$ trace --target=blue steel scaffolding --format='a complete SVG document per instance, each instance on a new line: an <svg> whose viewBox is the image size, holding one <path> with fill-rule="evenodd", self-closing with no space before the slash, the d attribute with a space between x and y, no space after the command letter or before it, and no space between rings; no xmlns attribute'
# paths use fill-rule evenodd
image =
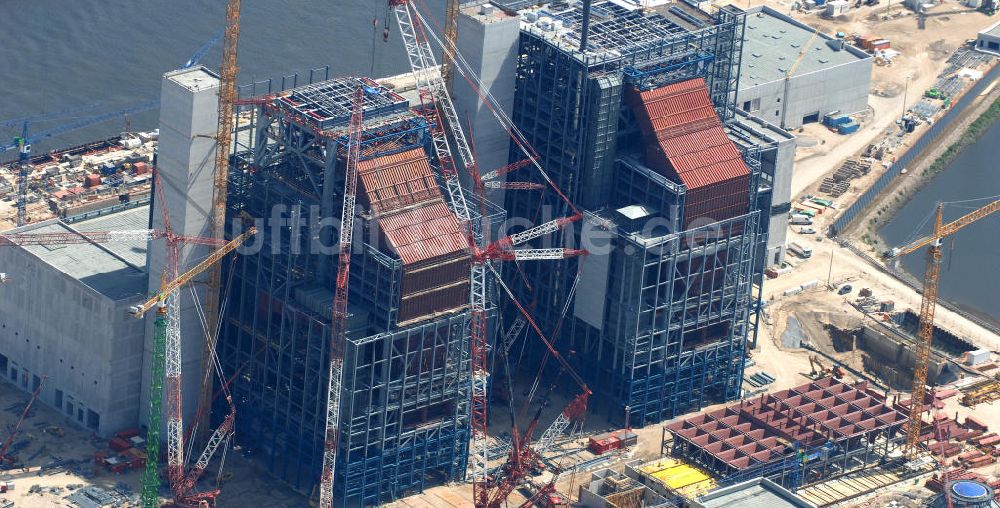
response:
<svg viewBox="0 0 1000 508"><path fill-rule="evenodd" d="M231 386L239 413L236 436L246 450L261 459L272 473L302 492L310 493L319 479L324 436L328 377L331 309L337 262L333 227L320 227L331 217L339 224L343 184L341 151L353 89L362 84L367 90L362 156L366 160L429 147L425 120L411 111L402 97L364 78L339 78L303 86L282 98L245 108L237 134L229 201L230 219L256 220L262 241L251 251L243 252L225 275L233 280L218 348L224 370L238 373ZM376 215L360 201L351 272L348 340L346 345L338 460L334 484L338 507L378 505L433 485L464 479L468 452L471 378L467 310L463 307L399 323L406 266L386 245ZM504 220L502 210L488 203L491 223Z"/></svg>
<svg viewBox="0 0 1000 508"><path fill-rule="evenodd" d="M542 166L568 197L586 211L591 224L567 232L555 241L578 246L584 229L595 223L614 229L610 255L590 255L585 261L569 260L554 268L525 265L518 268L531 283L521 299L537 302L536 313L543 330L555 330L578 272L582 274L570 314L561 329L558 347L577 352L572 358L597 394L590 405L600 407L614 421L623 422L627 410L632 425L641 426L739 396L747 341L756 338L762 268L768 223L761 211L770 208L770 193L761 191L759 151L752 147L743 154L751 175L746 213L684 232L675 209L683 209L689 189L642 164L643 142L635 116L624 99L627 90L648 90L691 78L702 78L719 120L724 123L734 117L745 12L729 5L711 16L685 6L648 14L607 1L594 1L590 15L586 51L579 51L584 17L580 4L553 3L532 11L539 21L523 25L519 41L513 120L540 156ZM510 216L538 223L570 213L551 192L542 196L508 193L506 207ZM671 221L670 234L641 232L650 219ZM685 236L706 236L712 238L698 247L686 244ZM511 11L525 8L524 4L500 5ZM523 361L521 369L529 372L533 362ZM512 146L511 161L522 155Z"/></svg>

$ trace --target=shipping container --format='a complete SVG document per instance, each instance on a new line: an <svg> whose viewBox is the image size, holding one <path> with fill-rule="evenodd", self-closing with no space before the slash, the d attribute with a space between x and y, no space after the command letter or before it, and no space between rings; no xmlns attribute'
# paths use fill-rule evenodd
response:
<svg viewBox="0 0 1000 508"><path fill-rule="evenodd" d="M594 436L589 439L588 448L594 453L599 455L614 450L621 448L621 441L616 437L610 434L603 434L605 435Z"/></svg>
<svg viewBox="0 0 1000 508"><path fill-rule="evenodd" d="M967 353L967 365L978 365L989 362L991 358L991 352L986 349L978 349Z"/></svg>
<svg viewBox="0 0 1000 508"><path fill-rule="evenodd" d="M853 120L849 122L838 126L838 132L844 135L851 134L858 131L860 127L858 123Z"/></svg>
<svg viewBox="0 0 1000 508"><path fill-rule="evenodd" d="M620 440L621 447L625 448L637 445L638 439L638 435L632 431L621 429L623 430L616 431L613 435Z"/></svg>
<svg viewBox="0 0 1000 508"><path fill-rule="evenodd" d="M131 444L127 440L120 438L116 437L109 440L109 445L111 449L117 452L121 452L130 448L131 448Z"/></svg>

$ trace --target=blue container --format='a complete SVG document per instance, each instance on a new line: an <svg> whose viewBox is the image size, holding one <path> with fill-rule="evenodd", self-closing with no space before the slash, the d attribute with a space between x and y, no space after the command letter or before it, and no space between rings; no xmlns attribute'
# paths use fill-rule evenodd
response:
<svg viewBox="0 0 1000 508"><path fill-rule="evenodd" d="M823 6L826 4L826 0L815 0L815 5L819 7Z"/></svg>
<svg viewBox="0 0 1000 508"><path fill-rule="evenodd" d="M852 120L852 121L843 124L838 126L838 132L843 135L851 134L858 131L860 126L858 123Z"/></svg>
<svg viewBox="0 0 1000 508"><path fill-rule="evenodd" d="M847 115L834 115L832 116L826 116L823 123L829 127L837 127L848 123L853 120Z"/></svg>
<svg viewBox="0 0 1000 508"><path fill-rule="evenodd" d="M115 174L117 171L116 165L109 163L105 163L100 167L100 171L103 175L107 176Z"/></svg>

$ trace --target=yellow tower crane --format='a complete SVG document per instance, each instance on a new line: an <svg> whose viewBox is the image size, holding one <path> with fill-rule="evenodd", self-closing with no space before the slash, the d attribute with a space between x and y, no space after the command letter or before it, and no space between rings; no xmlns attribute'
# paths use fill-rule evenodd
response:
<svg viewBox="0 0 1000 508"><path fill-rule="evenodd" d="M459 0L446 0L446 5L444 29L444 35L446 42L450 47L457 48L457 17L459 10ZM454 71L455 62L447 50L442 53L442 62L441 73L445 84L448 88L449 92L452 92Z"/></svg>
<svg viewBox="0 0 1000 508"><path fill-rule="evenodd" d="M918 330L916 360L914 370L911 405L907 430L906 454L911 457L916 454L922 425L921 415L926 386L927 373L932 342L933 322L939 284L942 254L941 249L942 239L995 212L1000 210L1000 200L996 200L947 224L943 224L943 204L938 205L933 232L930 236L917 240L899 248L895 248L885 254L888 259L897 258L929 245L923 288Z"/></svg>
<svg viewBox="0 0 1000 508"><path fill-rule="evenodd" d="M791 83L791 79L804 59L808 52L812 47L819 34L819 30L815 30L807 41L802 47L796 59L785 73L785 78L782 102L781 128L785 126L785 119L788 108L789 91Z"/></svg>
<svg viewBox="0 0 1000 508"><path fill-rule="evenodd" d="M227 0L223 52L220 69L220 82L218 108L218 127L216 137L216 153L211 224L211 237L220 240L224 238L224 233L227 202L229 160L235 117L234 107L237 91L236 81L238 72L237 54L240 26L241 0ZM220 320L219 309L221 281L221 266L213 266L209 272L206 306L207 334L204 349L205 358L214 350ZM200 407L207 407L212 395L212 383L208 382L210 364L205 361L205 369L202 373L203 383L200 399Z"/></svg>

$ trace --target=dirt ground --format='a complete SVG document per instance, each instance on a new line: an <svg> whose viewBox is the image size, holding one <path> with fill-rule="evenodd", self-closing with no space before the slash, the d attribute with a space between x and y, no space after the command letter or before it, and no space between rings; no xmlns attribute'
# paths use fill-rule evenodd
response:
<svg viewBox="0 0 1000 508"><path fill-rule="evenodd" d="M11 481L14 485L13 491L0 495L0 500L14 501L16 508L46 508L66 506L76 506L64 499L81 486L96 486L108 490L118 490L137 494L140 490L142 472L137 470L122 474L114 474L96 467L94 460L95 453L108 449L108 441L79 428L56 411L40 403L35 403L13 443L28 441L28 445L16 453L18 467L0 471L0 481ZM226 457L219 506L262 506L287 508L307 506L306 498L274 480L261 480L269 477L262 465L243 457L236 451L230 451ZM0 443L5 440L20 415L20 409L31 396L6 382L0 380ZM209 488L218 476L218 458L203 475L202 488ZM58 460L72 460L72 464L59 469L42 468ZM62 437L42 430L57 427L65 433ZM35 485L41 487L41 493L28 492ZM159 491L164 500L169 493L164 487ZM18 410L5 410L19 404ZM22 464L28 471L21 470Z"/></svg>
<svg viewBox="0 0 1000 508"><path fill-rule="evenodd" d="M796 153L796 163L792 183L792 196L800 195L838 167L842 161L858 153L874 140L893 128L905 109L919 102L924 91L932 87L951 53L970 39L975 38L977 32L993 23L993 19L978 13L961 13L927 18L926 30L918 30L916 16L896 4L891 10L890 19L884 20L886 8L884 1L880 6L869 7L863 6L835 19L827 19L819 15L792 12L791 16L828 33L844 32L847 36L871 34L890 40L893 49L901 52L889 66L873 66L871 93L869 97L870 110L859 131L849 136L843 136L832 132L820 125L809 125L796 134L808 139L805 144L815 142L815 146L800 146ZM960 11L965 9L952 0L937 6L932 12ZM914 139L918 132L908 138Z"/></svg>

